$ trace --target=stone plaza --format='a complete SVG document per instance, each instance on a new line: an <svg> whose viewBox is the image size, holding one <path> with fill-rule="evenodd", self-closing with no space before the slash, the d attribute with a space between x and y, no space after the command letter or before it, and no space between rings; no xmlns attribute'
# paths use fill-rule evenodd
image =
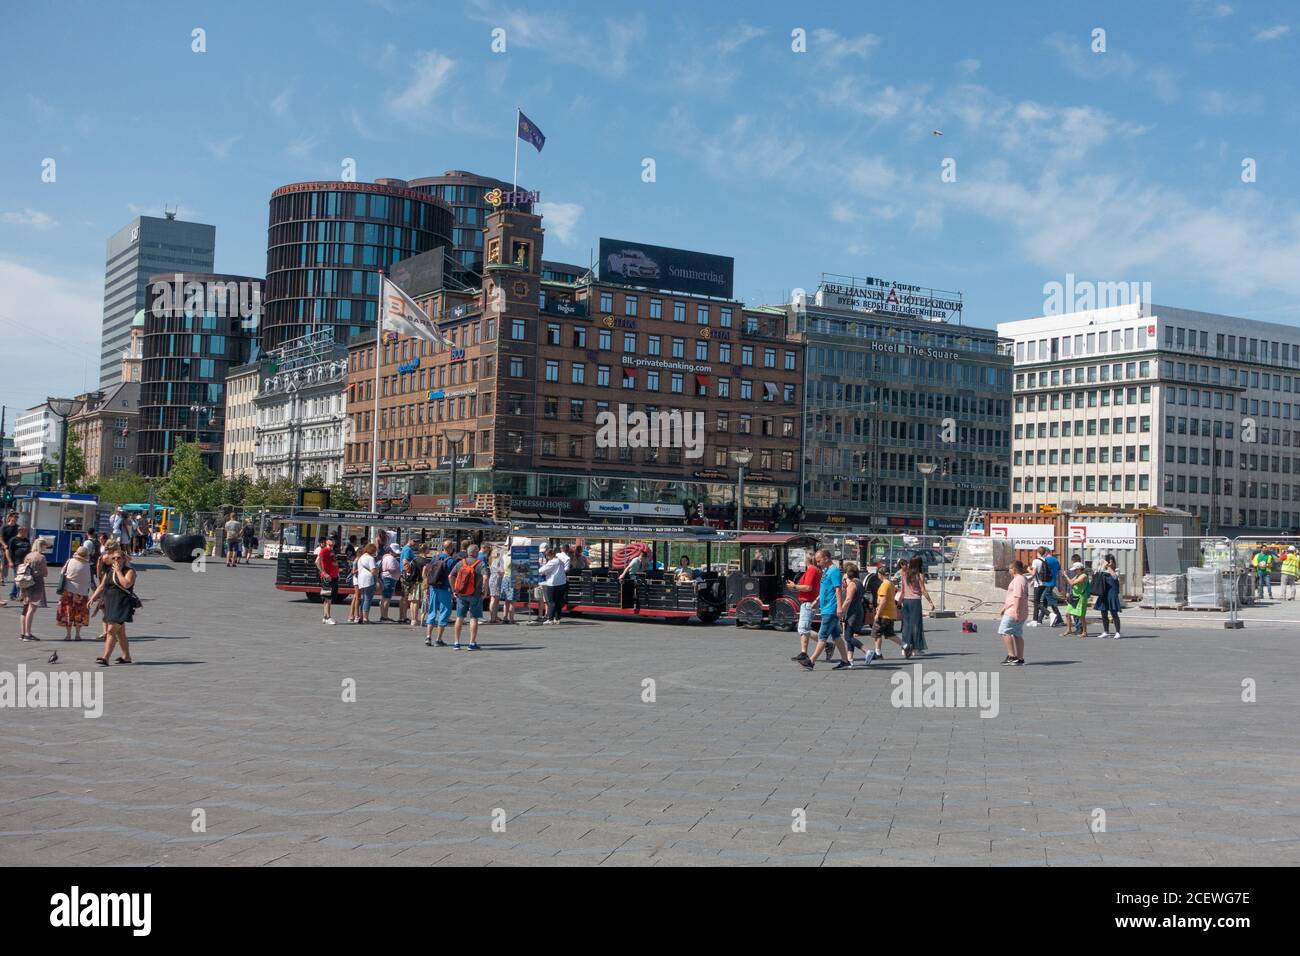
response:
<svg viewBox="0 0 1300 956"><path fill-rule="evenodd" d="M103 670L103 716L91 720L75 709L0 709L0 864L15 865L924 865L1283 865L1300 863L1300 702L1296 628L1260 626L1230 632L1208 617L1128 618L1122 641L1080 640L1048 628L1027 629L1026 667L1008 668L992 617L977 616L978 633L962 633L961 618L926 621L931 654L905 663L893 646L869 669L806 671L792 663L795 635L738 628L580 619L543 627L484 626L479 654L424 647L422 631L402 625L322 627L319 606L274 589L271 561L233 569L211 561L202 573L153 557L141 560L138 591L146 603L129 629L136 664ZM15 606L1 610L0 672L94 670L99 642L62 643L52 604L35 621L40 643L19 643ZM999 679L996 717L968 707L893 707L891 675L924 670L980 672Z"/></svg>

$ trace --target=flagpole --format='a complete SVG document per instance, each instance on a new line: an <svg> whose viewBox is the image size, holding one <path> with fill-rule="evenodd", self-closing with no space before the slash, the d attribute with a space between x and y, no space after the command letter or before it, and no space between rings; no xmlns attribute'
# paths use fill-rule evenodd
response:
<svg viewBox="0 0 1300 956"><path fill-rule="evenodd" d="M521 108L517 107L516 123L514 141L514 171L512 192L518 192L518 172L519 150L519 124L521 113Z"/></svg>
<svg viewBox="0 0 1300 956"><path fill-rule="evenodd" d="M372 489L370 510L372 514L377 512L377 476L378 454L379 413L381 348L383 333L384 295L384 271L379 269L378 309L376 320L376 335L374 395L372 418L372 470L371 479Z"/></svg>

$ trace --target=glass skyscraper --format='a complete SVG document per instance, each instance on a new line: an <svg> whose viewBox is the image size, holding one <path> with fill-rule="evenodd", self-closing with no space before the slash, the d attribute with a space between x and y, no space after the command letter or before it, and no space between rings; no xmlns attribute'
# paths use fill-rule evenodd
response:
<svg viewBox="0 0 1300 956"><path fill-rule="evenodd" d="M121 381L122 352L129 347L132 322L136 314L147 307L149 278L154 275L170 272L210 273L214 267L215 226L181 221L169 215L165 218L140 216L110 237L107 243L104 303L101 339L100 389L105 389Z"/></svg>

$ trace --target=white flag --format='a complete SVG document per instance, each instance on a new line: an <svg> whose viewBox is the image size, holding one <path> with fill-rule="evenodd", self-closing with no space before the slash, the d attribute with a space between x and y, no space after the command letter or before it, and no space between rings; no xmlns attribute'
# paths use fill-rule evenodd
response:
<svg viewBox="0 0 1300 956"><path fill-rule="evenodd" d="M420 306L385 275L383 281L383 309L380 319L380 333L386 330L430 341L444 348L453 348L452 344Z"/></svg>

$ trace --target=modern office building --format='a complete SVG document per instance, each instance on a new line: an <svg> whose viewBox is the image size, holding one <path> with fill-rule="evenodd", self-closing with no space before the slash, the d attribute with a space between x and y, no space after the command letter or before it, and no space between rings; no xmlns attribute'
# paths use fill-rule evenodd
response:
<svg viewBox="0 0 1300 956"><path fill-rule="evenodd" d="M140 382L125 380L116 385L76 397L83 407L69 419L69 430L78 437L85 465L85 474L88 479L110 476L119 472L132 470L136 459L140 387Z"/></svg>
<svg viewBox="0 0 1300 956"><path fill-rule="evenodd" d="M803 501L807 527L842 527L884 533L918 533L926 521L928 534L960 534L972 509L993 510L1007 508L1011 453L1012 358L1010 345L994 331L961 324L961 295L883 280L824 274L812 298L798 292L788 308L791 335L805 346L807 374L803 386ZM935 466L923 480L921 466Z"/></svg>
<svg viewBox="0 0 1300 956"><path fill-rule="evenodd" d="M441 199L452 211L453 221L449 254L455 265L447 271L464 285L476 288L481 286L484 260L483 229L487 217L497 207L483 198L494 190L509 192L515 188L510 182L461 170L449 170L440 175L407 180L386 178L378 179L378 183L407 188ZM526 212L533 212L532 203L520 203L513 207Z"/></svg>
<svg viewBox="0 0 1300 956"><path fill-rule="evenodd" d="M440 247L451 248L452 209L441 199L417 190L379 183L341 182L307 182L281 186L270 199L265 297L259 340L264 351L328 327L336 328L336 339L344 343L365 329L374 327L380 271L401 260Z"/></svg>
<svg viewBox="0 0 1300 956"><path fill-rule="evenodd" d="M1012 507L1028 511L1043 505L1077 508L1092 506L1179 508L1200 516L1207 533L1227 534L1300 530L1300 328L1146 303L1137 303L1003 323L998 331L1015 341L1015 416L1012 470Z"/></svg>
<svg viewBox="0 0 1300 956"><path fill-rule="evenodd" d="M253 463L256 478L274 479L289 478L295 485L316 484L331 485L343 479L344 427L346 420L347 347L333 339L333 329L328 327L263 354L257 363L258 389L253 399L255 430Z"/></svg>
<svg viewBox="0 0 1300 956"><path fill-rule="evenodd" d="M14 428L14 443L18 453L17 467L25 469L38 466L43 462L57 463L60 441L60 421L46 403L28 409L16 418Z"/></svg>
<svg viewBox="0 0 1300 956"><path fill-rule="evenodd" d="M102 317L100 387L105 388L121 380L122 352L130 347L132 320L149 305L148 284L152 275L168 272L211 272L214 267L215 226L181 221L170 214L163 218L139 216L108 239L107 245L103 319Z"/></svg>
<svg viewBox="0 0 1300 956"><path fill-rule="evenodd" d="M554 518L670 520L703 514L716 523L734 524L738 469L731 452L747 452L745 506L750 522L766 527L775 503L795 503L804 349L786 337L785 312L750 311L729 297L701 295L665 267L662 275L618 283L585 275L581 282L543 280L543 221L529 212L506 210L489 215L484 236L486 286L472 295L440 290L408 289L454 344L447 350L408 337L380 343L379 498L391 501L409 499L413 507L446 504L452 453L457 455L457 496L485 493L512 494L515 512ZM352 424L344 471L358 499L370 498L375 341L355 341L349 353L348 414ZM663 413L658 441L635 417Z"/></svg>
<svg viewBox="0 0 1300 956"><path fill-rule="evenodd" d="M160 275L150 278L155 298L145 317L138 445L138 471L148 477L167 475L176 446L182 442L198 442L204 463L218 475L223 465L222 450L225 430L226 380L230 368L250 361L257 337L256 319L248 314L262 295L262 280L252 277L216 274L185 273ZM170 285L169 298L160 299L155 292ZM193 297L197 289L202 295L202 300Z"/></svg>

